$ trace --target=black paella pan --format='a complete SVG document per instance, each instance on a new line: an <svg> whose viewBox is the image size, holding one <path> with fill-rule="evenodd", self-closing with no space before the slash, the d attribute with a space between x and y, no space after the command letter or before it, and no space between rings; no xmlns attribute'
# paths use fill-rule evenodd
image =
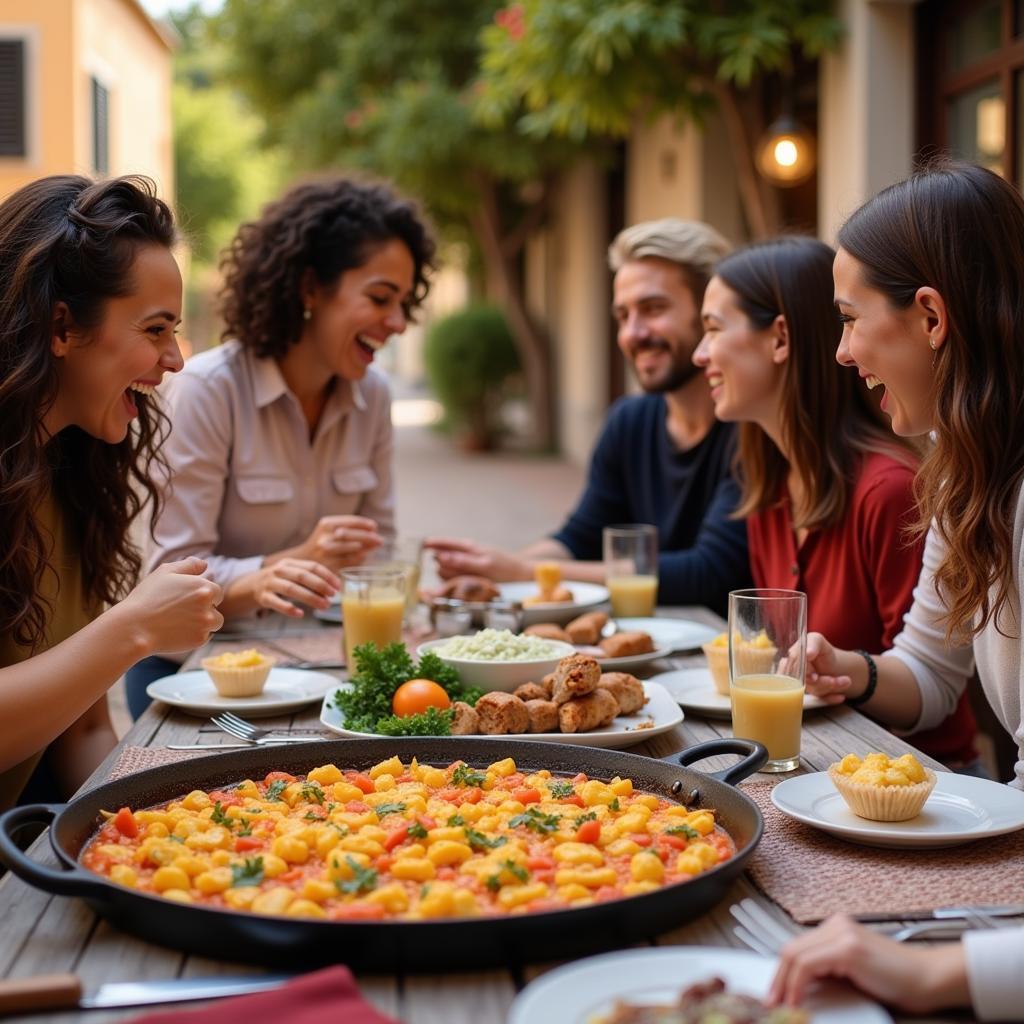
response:
<svg viewBox="0 0 1024 1024"><path fill-rule="evenodd" d="M65 805L37 805L15 808L0 816L0 860L24 881L53 894L79 897L113 924L148 941L213 958L288 966L342 962L361 970L453 970L576 956L640 940L689 922L719 901L742 870L762 835L763 820L758 807L734 785L759 769L767 759L766 748L746 740L724 739L705 742L661 760L610 750L521 740L435 739L386 739L381 738L254 748L155 768L94 788ZM100 810L141 809L183 796L193 789L210 790L278 770L300 775L324 763L363 771L393 755L443 767L458 759L481 768L509 755L521 771L548 769L554 774L572 776L582 771L593 778L631 777L635 787L688 806L712 808L736 845L736 856L691 880L644 894L583 907L521 915L418 921L331 921L265 916L178 903L117 885L78 865L78 855L102 822ZM46 823L60 867L55 869L37 863L16 847L11 835L29 823ZM726 771L704 774L686 766L704 758L725 753L743 754L743 759Z"/></svg>

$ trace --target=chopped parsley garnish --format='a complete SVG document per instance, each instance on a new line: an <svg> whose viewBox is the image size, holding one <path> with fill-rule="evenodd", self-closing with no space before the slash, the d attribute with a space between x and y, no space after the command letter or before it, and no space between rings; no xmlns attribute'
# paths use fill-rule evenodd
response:
<svg viewBox="0 0 1024 1024"><path fill-rule="evenodd" d="M574 823L577 829L585 822L598 819L595 811L589 811L575 818Z"/></svg>
<svg viewBox="0 0 1024 1024"><path fill-rule="evenodd" d="M455 786L476 787L481 786L486 780L485 773L477 771L465 764L459 764L455 769L452 775L451 781Z"/></svg>
<svg viewBox="0 0 1024 1024"><path fill-rule="evenodd" d="M455 827L465 825L465 820L461 815L455 814L448 819L447 824L450 827Z"/></svg>
<svg viewBox="0 0 1024 1024"><path fill-rule="evenodd" d="M264 861L262 855L245 859L242 864L231 864L232 878L232 886L257 886L263 881L264 873Z"/></svg>
<svg viewBox="0 0 1024 1024"><path fill-rule="evenodd" d="M464 830L467 841L472 849L494 849L506 844L507 837L501 836L490 838L483 833L467 826Z"/></svg>
<svg viewBox="0 0 1024 1024"><path fill-rule="evenodd" d="M683 823L669 828L664 831L666 835L681 836L691 840L700 838L700 833L696 830L687 824Z"/></svg>
<svg viewBox="0 0 1024 1024"><path fill-rule="evenodd" d="M353 878L344 881L335 879L335 885L339 892L355 894L375 888L377 884L378 873L375 869L362 867L353 857L348 856L344 859L353 872Z"/></svg>
<svg viewBox="0 0 1024 1024"><path fill-rule="evenodd" d="M325 816L323 814L319 814L313 810L309 810L304 816L304 820L317 821L323 821Z"/></svg>
<svg viewBox="0 0 1024 1024"><path fill-rule="evenodd" d="M418 839L427 839L428 831L418 820L408 826L407 832L409 836Z"/></svg>
<svg viewBox="0 0 1024 1024"><path fill-rule="evenodd" d="M509 823L510 827L524 826L540 833L552 832L557 830L561 815L553 814L546 814L531 805L524 813L517 815L510 819Z"/></svg>
<svg viewBox="0 0 1024 1024"><path fill-rule="evenodd" d="M574 795L575 791L571 782L562 780L564 781L551 781L548 785L548 789L552 797L558 799L562 799Z"/></svg>
<svg viewBox="0 0 1024 1024"><path fill-rule="evenodd" d="M227 827L230 831L233 827L234 821L226 815L220 801L216 801L214 807L211 817L211 821L215 823Z"/></svg>
<svg viewBox="0 0 1024 1024"><path fill-rule="evenodd" d="M511 859L507 859L498 866L502 870L506 870L522 883L526 883L529 879L529 873L527 869ZM495 892L501 887L500 870L499 873L488 877L485 884L490 891Z"/></svg>
<svg viewBox="0 0 1024 1024"><path fill-rule="evenodd" d="M300 792L300 797L308 802L315 802L322 805L324 802L324 792L320 785L316 783L304 782L301 787Z"/></svg>
<svg viewBox="0 0 1024 1024"><path fill-rule="evenodd" d="M170 841L174 841L183 845L185 842L184 838L173 834L171 834L167 837Z"/></svg>
<svg viewBox="0 0 1024 1024"><path fill-rule="evenodd" d="M615 797L609 805L608 805L611 811L620 811L620 805L618 797Z"/></svg>
<svg viewBox="0 0 1024 1024"><path fill-rule="evenodd" d="M377 805L375 809L378 819L382 819L384 816L405 812L407 805L401 802L391 802Z"/></svg>
<svg viewBox="0 0 1024 1024"><path fill-rule="evenodd" d="M344 824L340 824L332 822L327 822L326 824L337 831L341 837L349 835L349 827Z"/></svg>
<svg viewBox="0 0 1024 1024"><path fill-rule="evenodd" d="M242 819L240 823L241 825L238 834L240 836L252 836L252 821L248 819Z"/></svg>
<svg viewBox="0 0 1024 1024"><path fill-rule="evenodd" d="M451 708L443 709L429 707L422 712L402 717L393 715L378 719L374 730L377 734L389 736L450 736L454 712Z"/></svg>
<svg viewBox="0 0 1024 1024"><path fill-rule="evenodd" d="M265 798L270 801L279 801L283 792L289 784L283 779L277 779L268 785L265 794Z"/></svg>

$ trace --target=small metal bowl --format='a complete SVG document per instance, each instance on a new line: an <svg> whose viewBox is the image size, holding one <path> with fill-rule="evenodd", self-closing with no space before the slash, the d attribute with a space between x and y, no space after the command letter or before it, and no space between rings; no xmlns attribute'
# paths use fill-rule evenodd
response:
<svg viewBox="0 0 1024 1024"><path fill-rule="evenodd" d="M520 602L496 600L489 602L469 602L450 598L436 597L429 602L431 624L441 637L468 633L480 628L507 629L514 633L522 632L523 625L523 608Z"/></svg>

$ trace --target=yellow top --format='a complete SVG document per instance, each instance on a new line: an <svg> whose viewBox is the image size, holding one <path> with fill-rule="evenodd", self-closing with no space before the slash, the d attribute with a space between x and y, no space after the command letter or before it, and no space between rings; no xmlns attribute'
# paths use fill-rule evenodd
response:
<svg viewBox="0 0 1024 1024"><path fill-rule="evenodd" d="M57 645L84 627L91 619L84 599L82 574L77 541L59 514L53 496L49 494L40 507L38 520L44 534L53 537L49 561L53 571L45 573L41 581L41 595L52 603L52 613L46 627L45 637L35 652L19 644L8 634L0 634L0 667L10 666ZM44 752L41 750L31 758L5 771L0 771L0 811L14 804Z"/></svg>
<svg viewBox="0 0 1024 1024"><path fill-rule="evenodd" d="M870 753L863 760L854 754L847 755L835 766L838 772L851 778L853 782L879 786L909 786L926 781L927 776L920 762L912 754L908 753L892 760L885 753Z"/></svg>

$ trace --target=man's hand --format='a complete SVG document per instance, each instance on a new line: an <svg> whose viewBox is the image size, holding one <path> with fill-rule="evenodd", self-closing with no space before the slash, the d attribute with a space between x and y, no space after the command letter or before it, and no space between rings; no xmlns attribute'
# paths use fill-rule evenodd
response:
<svg viewBox="0 0 1024 1024"><path fill-rule="evenodd" d="M440 578L447 579L462 575L472 575L483 576L498 582L507 582L529 580L533 578L532 563L525 559L467 540L452 538L427 538L423 547L433 550Z"/></svg>
<svg viewBox="0 0 1024 1024"><path fill-rule="evenodd" d="M282 557L316 562L334 573L346 567L362 564L370 552L380 546L383 542L375 522L367 517L351 515L333 515L322 517L307 539L297 547L282 553Z"/></svg>

